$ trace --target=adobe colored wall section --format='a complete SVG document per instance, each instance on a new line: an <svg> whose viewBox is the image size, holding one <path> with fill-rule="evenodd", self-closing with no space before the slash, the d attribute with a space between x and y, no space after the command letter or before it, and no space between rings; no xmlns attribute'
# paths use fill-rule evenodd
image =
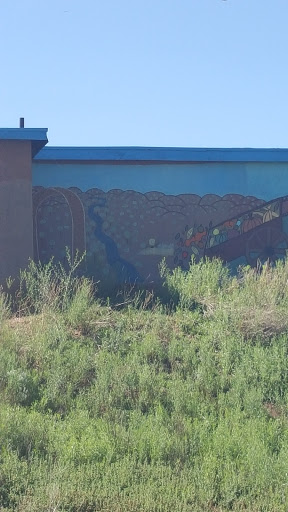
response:
<svg viewBox="0 0 288 512"><path fill-rule="evenodd" d="M0 140L0 249L0 282L4 282L8 276L16 277L20 268L24 268L27 264L29 258L33 257L33 235L32 212L32 182L31 171L31 141L4 140Z"/></svg>

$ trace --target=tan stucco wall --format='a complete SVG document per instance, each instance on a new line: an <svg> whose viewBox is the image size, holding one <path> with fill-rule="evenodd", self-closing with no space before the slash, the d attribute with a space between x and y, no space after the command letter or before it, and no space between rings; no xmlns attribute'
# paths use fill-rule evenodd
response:
<svg viewBox="0 0 288 512"><path fill-rule="evenodd" d="M33 233L32 210L32 183L31 160L31 141L24 141L0 140L0 282L3 283L8 276L15 277L19 274L19 269L23 268L27 265L28 259L33 257Z"/></svg>

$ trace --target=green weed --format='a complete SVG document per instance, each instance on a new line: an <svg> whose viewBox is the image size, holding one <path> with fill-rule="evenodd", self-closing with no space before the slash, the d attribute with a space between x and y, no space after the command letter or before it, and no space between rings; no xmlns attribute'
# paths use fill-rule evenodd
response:
<svg viewBox="0 0 288 512"><path fill-rule="evenodd" d="M187 273L162 267L167 297L165 306L150 292L126 292L118 301L104 304L96 297L93 283L77 275L77 260L68 270L51 263L45 266L33 264L21 275L19 292L4 295L0 301L1 339L0 364L0 512L68 512L171 512L231 512L286 512L288 500L288 441L287 304L288 263L282 262L273 267L266 265L259 271L243 267L234 278L218 259L197 264L193 261Z"/></svg>

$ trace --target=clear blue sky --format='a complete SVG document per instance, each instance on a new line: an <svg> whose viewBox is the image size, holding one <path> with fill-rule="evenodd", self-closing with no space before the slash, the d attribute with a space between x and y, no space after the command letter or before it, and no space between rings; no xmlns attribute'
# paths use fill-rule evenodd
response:
<svg viewBox="0 0 288 512"><path fill-rule="evenodd" d="M117 145L213 147L288 147L288 0L47 0L1 0L0 5L0 127L17 127L19 116L24 116L26 127L48 127L49 145Z"/></svg>

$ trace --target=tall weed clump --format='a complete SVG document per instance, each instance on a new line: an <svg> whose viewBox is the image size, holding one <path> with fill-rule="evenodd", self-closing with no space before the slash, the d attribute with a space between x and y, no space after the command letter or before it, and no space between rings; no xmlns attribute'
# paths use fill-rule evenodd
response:
<svg viewBox="0 0 288 512"><path fill-rule="evenodd" d="M5 320L11 316L11 299L10 295L1 288L0 289L0 327L2 326Z"/></svg>
<svg viewBox="0 0 288 512"><path fill-rule="evenodd" d="M215 300L221 290L225 289L229 282L229 271L219 259L207 260L209 259L203 259L196 263L193 257L187 272L178 267L170 272L164 260L160 266L160 274L164 281L164 285L173 299L178 304L180 308L196 308L200 306L208 309L210 302Z"/></svg>
<svg viewBox="0 0 288 512"><path fill-rule="evenodd" d="M278 262L272 266L268 262L262 266L255 269L248 266L239 268L236 276L230 275L228 266L225 266L222 261L216 258L212 260L205 259L196 264L192 259L188 273L178 268L170 272L163 262L160 271L165 280L164 284L181 308L187 309L200 309L206 315L216 317L222 325L229 326L229 330L236 332L248 340L262 339L262 342L269 340L274 336L288 331L288 317L287 313L288 299L288 260Z"/></svg>
<svg viewBox="0 0 288 512"><path fill-rule="evenodd" d="M77 321L92 303L93 295L95 290L92 281L80 276L81 268L85 255L79 255L78 252L73 260L71 256L67 250L67 265L65 266L60 262L54 263L53 258L46 264L39 262L30 261L27 269L21 270L20 273L18 289L14 296L14 309L21 315L37 314L50 311L56 313L69 312L69 317L72 323Z"/></svg>
<svg viewBox="0 0 288 512"><path fill-rule="evenodd" d="M269 340L275 336L288 331L288 318L287 314L288 298L288 261L278 261L273 267L268 262L256 270L248 267L239 269L237 278L232 279L227 289L227 294L222 297L222 302L221 306L228 315L236 329L243 333L244 337L251 340L260 339L264 342Z"/></svg>

